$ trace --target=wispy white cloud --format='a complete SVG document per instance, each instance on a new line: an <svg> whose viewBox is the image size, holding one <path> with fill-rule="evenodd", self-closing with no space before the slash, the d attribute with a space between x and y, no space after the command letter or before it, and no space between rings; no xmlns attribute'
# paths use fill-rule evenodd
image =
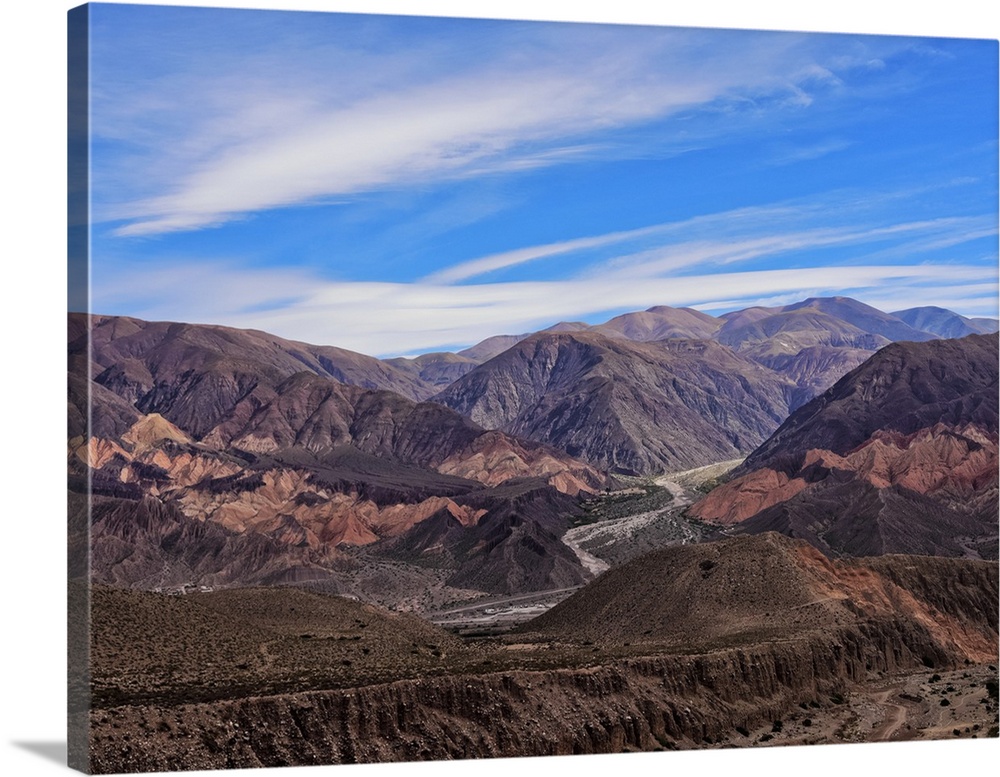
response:
<svg viewBox="0 0 1000 777"><path fill-rule="evenodd" d="M830 139L808 146L795 148L779 149L767 163L774 166L781 166L794 164L800 162L815 160L845 150L851 146L851 142L843 139Z"/></svg>
<svg viewBox="0 0 1000 777"><path fill-rule="evenodd" d="M997 233L997 227L989 223L990 219L981 217L954 217L866 228L851 227L822 228L785 232L779 231L761 236L732 238L724 240L681 242L613 259L604 267L590 270L588 274L598 274L606 269L614 269L624 277L644 278L691 267L725 265L767 257L776 257L792 252L802 252L839 246L875 244L882 240L918 236L920 241L904 242L892 249L894 254L910 254L958 244Z"/></svg>
<svg viewBox="0 0 1000 777"><path fill-rule="evenodd" d="M606 234L523 248L491 255L461 263L434 273L423 279L427 283L453 283L545 258L588 249L612 245L655 234L670 228L668 224Z"/></svg>
<svg viewBox="0 0 1000 777"><path fill-rule="evenodd" d="M697 83L671 86L644 102L610 89L603 81L534 73L524 78L509 75L463 78L366 100L345 109L323 113L285 131L229 147L219 158L208 161L179 181L176 192L139 202L116 214L133 222L117 230L120 235L150 234L208 226L241 214L383 187L463 174L472 164L482 168L487 160L500 158L514 147L582 133L617 123L641 120L661 112L704 101L715 96L711 87ZM528 158L536 165L557 157L533 155Z"/></svg>
<svg viewBox="0 0 1000 777"><path fill-rule="evenodd" d="M623 37L612 30L587 30L540 37L530 42L531 56L497 45L485 46L478 59L463 59L465 70L454 76L454 61L427 47L369 58L363 51L322 51L307 68L299 57L293 67L283 66L271 52L244 57L219 75L212 69L215 60L198 55L198 65L152 82L129 83L117 89L114 79L95 100L94 128L98 138L123 144L116 158L99 157L100 219L126 222L116 229L119 236L150 235L203 228L269 209L334 200L367 191L566 163L599 150L601 133L700 108L747 105L756 113L810 104L813 91L838 82L816 47L806 50L797 36L740 35L721 48L708 34L662 30ZM697 143L686 129L685 144Z"/></svg>

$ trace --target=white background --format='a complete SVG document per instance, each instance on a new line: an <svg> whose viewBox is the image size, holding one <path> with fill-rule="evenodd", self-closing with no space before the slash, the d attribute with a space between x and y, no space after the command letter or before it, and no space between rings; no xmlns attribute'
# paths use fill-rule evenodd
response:
<svg viewBox="0 0 1000 777"><path fill-rule="evenodd" d="M5 5L0 24L3 90L0 94L0 149L3 153L0 222L3 268L0 347L0 487L0 546L3 550L0 634L3 718L0 733L0 774L19 776L63 773L65 738L65 491L62 476L65 458L65 12L76 4L54 0L18 0ZM932 3L843 0L827 4L757 0L747 3L706 0L661 8L640 0L571 3L554 0L402 1L282 0L242 3L218 1L217 6L254 7L703 26L998 38L998 14L990 0L942 0ZM901 771L909 775L948 775L954 771L988 773L1000 762L1000 740L797 748L400 765L296 769L295 775L347 773L377 777L456 777L472 767L486 777L497 777L513 768L528 775L577 774L589 777L628 770L638 775L752 773L825 775ZM289 774L240 770L229 774Z"/></svg>

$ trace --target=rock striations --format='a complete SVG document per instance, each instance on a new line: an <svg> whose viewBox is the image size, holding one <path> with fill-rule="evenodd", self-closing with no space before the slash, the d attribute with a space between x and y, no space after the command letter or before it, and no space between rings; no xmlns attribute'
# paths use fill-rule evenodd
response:
<svg viewBox="0 0 1000 777"><path fill-rule="evenodd" d="M76 316L70 320L70 484L79 491L91 484L99 504L94 514L95 574L99 580L137 586L178 585L189 580L210 584L330 579L335 589L340 550L396 539L434 516L456 521L463 531L511 520L505 499L489 490L507 482L531 482L530 500L550 501L547 491L574 496L604 488L606 475L550 446L485 429L440 404L417 401L387 388L420 395L419 378L358 354L286 341L258 332L179 324L155 324L132 319ZM509 537L449 559L449 574L476 589L509 592L505 585L529 579L546 586L544 569L552 570L551 586L583 583L588 573L550 530L533 537L535 554L514 554L510 575L461 571L465 562L489 569L491 553L501 556L520 541ZM92 409L91 437L84 438L87 401ZM559 504L570 516L577 509L573 498Z"/></svg>
<svg viewBox="0 0 1000 777"><path fill-rule="evenodd" d="M740 532L776 531L807 538L827 553L861 555L899 552L997 558L998 344L996 335L974 335L960 339L889 345L794 414L733 473L736 477L690 508L693 515L707 521L737 526Z"/></svg>

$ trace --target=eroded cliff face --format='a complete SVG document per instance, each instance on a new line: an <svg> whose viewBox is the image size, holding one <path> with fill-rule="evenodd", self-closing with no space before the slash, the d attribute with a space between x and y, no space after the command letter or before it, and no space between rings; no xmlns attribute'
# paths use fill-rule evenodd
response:
<svg viewBox="0 0 1000 777"><path fill-rule="evenodd" d="M945 651L918 626L870 623L826 637L715 651L706 654L625 659L608 665L534 672L517 671L418 679L345 690L312 692L173 707L135 706L94 711L91 768L99 773L157 770L196 769L598 753L705 746L734 735L736 727L750 729L780 718L798 704L827 706L867 678L930 666L947 667L963 663L960 651Z"/></svg>

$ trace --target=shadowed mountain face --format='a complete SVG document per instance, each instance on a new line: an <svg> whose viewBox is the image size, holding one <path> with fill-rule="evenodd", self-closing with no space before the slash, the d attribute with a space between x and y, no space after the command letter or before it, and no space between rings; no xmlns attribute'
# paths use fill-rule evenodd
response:
<svg viewBox="0 0 1000 777"><path fill-rule="evenodd" d="M798 410L734 472L735 479L716 489L690 509L693 515L713 523L738 524L738 531L751 533L774 530L807 539L827 553L857 555L903 552L997 558L998 384L998 341L996 335L973 335L963 339L892 344L844 377L834 387Z"/></svg>
<svg viewBox="0 0 1000 777"><path fill-rule="evenodd" d="M412 359L402 358L389 359L384 362L439 390L461 377L476 367L481 362L458 354L444 352L422 354Z"/></svg>
<svg viewBox="0 0 1000 777"><path fill-rule="evenodd" d="M878 431L895 431L906 435L942 422L953 427L973 422L991 433L997 431L998 341L996 336L977 335L962 339L933 341L925 344L899 343L888 346L842 379L828 391L791 415L771 437L748 457L740 470L745 471L767 465L777 457L792 455L816 448L844 454L860 445Z"/></svg>
<svg viewBox="0 0 1000 777"><path fill-rule="evenodd" d="M457 588L470 588L496 593L543 590L581 585L589 579L574 552L560 540L570 525L570 519L581 515L580 507L567 496L545 487L537 481L511 481L492 490L471 493L454 501L482 515L474 526L465 529L449 511L442 511L390 544L389 554L396 558L425 564L432 560L438 565L456 569L446 582Z"/></svg>
<svg viewBox="0 0 1000 777"><path fill-rule="evenodd" d="M452 384L435 398L481 425L554 445L601 468L624 473L638 473L685 468L731 458L752 448L774 429L786 413L789 384L771 372L711 341L669 340L642 344L589 332L539 334L529 337Z"/></svg>
<svg viewBox="0 0 1000 777"><path fill-rule="evenodd" d="M654 642L664 641L685 647L757 644L821 632L827 636L867 630L920 636L929 660L993 660L996 650L998 580L996 563L911 556L832 561L804 542L772 533L689 546L678 546L653 552L612 570L521 629L558 638L589 639L599 643L611 641Z"/></svg>

